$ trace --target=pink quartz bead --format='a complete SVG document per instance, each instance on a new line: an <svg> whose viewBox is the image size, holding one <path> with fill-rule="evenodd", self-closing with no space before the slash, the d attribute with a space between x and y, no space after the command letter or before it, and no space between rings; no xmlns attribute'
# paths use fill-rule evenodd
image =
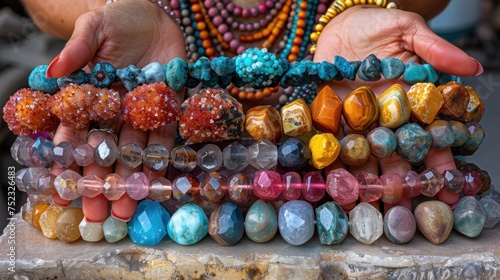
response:
<svg viewBox="0 0 500 280"><path fill-rule="evenodd" d="M142 172L135 172L129 176L125 182L126 191L129 196L133 199L136 200L140 200L147 197L149 194L149 190L150 184L149 180L146 175Z"/></svg>
<svg viewBox="0 0 500 280"><path fill-rule="evenodd" d="M327 176L326 185L326 190L331 197L340 205L345 205L356 202L359 195L359 189L358 182L354 176L349 172L343 168L339 168L329 172Z"/></svg>
<svg viewBox="0 0 500 280"><path fill-rule="evenodd" d="M260 170L255 173L254 181L253 186L253 191L256 196L264 200L273 200L277 198L282 192L282 188L281 177L279 173L272 171L264 170Z"/></svg>
<svg viewBox="0 0 500 280"><path fill-rule="evenodd" d="M162 202L167 200L171 198L172 192L172 183L167 179L163 177L160 177L150 182L150 185L148 198L157 202Z"/></svg>
<svg viewBox="0 0 500 280"><path fill-rule="evenodd" d="M243 173L238 173L233 175L227 180L228 190L228 194L231 201L240 206L246 207L251 205L253 197L254 197L253 192L253 187L251 182Z"/></svg>
<svg viewBox="0 0 500 280"><path fill-rule="evenodd" d="M403 194L403 189L402 180L400 175L396 173L391 173L387 174L380 175L380 181L382 185L383 189L381 200L385 203L390 204L394 204L400 202Z"/></svg>
<svg viewBox="0 0 500 280"><path fill-rule="evenodd" d="M239 45L239 43L237 39L234 39L230 41L229 44L229 45L231 49L237 49Z"/></svg>
<svg viewBox="0 0 500 280"><path fill-rule="evenodd" d="M462 189L462 193L467 196L472 196L477 194L481 189L482 185L481 178L477 172L474 171L464 172L465 179L465 183Z"/></svg>
<svg viewBox="0 0 500 280"><path fill-rule="evenodd" d="M420 179L420 175L416 172L414 171L410 171L402 178L403 184L403 195L409 198L415 197L421 194L422 188L422 184Z"/></svg>
<svg viewBox="0 0 500 280"><path fill-rule="evenodd" d="M54 186L54 181L56 177L54 174L49 173L41 175L38 179L38 187L37 189L39 194L44 195L51 195L57 193L57 192Z"/></svg>
<svg viewBox="0 0 500 280"><path fill-rule="evenodd" d="M420 174L420 177L422 185L422 193L424 196L433 197L443 188L444 184L444 178L436 169L432 168L429 168L425 170Z"/></svg>
<svg viewBox="0 0 500 280"><path fill-rule="evenodd" d="M378 176L372 173L362 171L358 176L359 192L359 197L361 202L373 202L378 200L381 198L383 191L382 185Z"/></svg>
<svg viewBox="0 0 500 280"><path fill-rule="evenodd" d="M297 200L300 196L302 193L302 180L301 176L297 172L291 171L286 173L282 176L282 183L283 189L282 194L285 199L290 200Z"/></svg>
<svg viewBox="0 0 500 280"><path fill-rule="evenodd" d="M316 202L320 200L324 197L325 193L325 182L323 178L319 172L311 171L304 175L302 192L305 199L310 202Z"/></svg>
<svg viewBox="0 0 500 280"><path fill-rule="evenodd" d="M229 42L234 39L234 35L230 32L225 32L227 33L223 33L223 37L224 41Z"/></svg>
<svg viewBox="0 0 500 280"><path fill-rule="evenodd" d="M125 180L119 175L115 173L110 174L105 177L102 190L103 195L109 200L112 201L118 200L126 191L125 184Z"/></svg>
<svg viewBox="0 0 500 280"><path fill-rule="evenodd" d="M102 189L104 182L103 180L98 177L94 175L88 175L81 178L77 181L77 190L80 195L87 197L94 197L102 193Z"/></svg>
<svg viewBox="0 0 500 280"><path fill-rule="evenodd" d="M240 54L242 53L247 49L243 46L239 46L236 51L237 51L237 54Z"/></svg>
<svg viewBox="0 0 500 280"><path fill-rule="evenodd" d="M218 26L217 29L219 32L219 33L223 34L228 33L228 31L229 29L227 24L222 24Z"/></svg>
<svg viewBox="0 0 500 280"><path fill-rule="evenodd" d="M211 202L216 203L220 203L226 194L227 192L226 179L218 172L210 172L204 179L201 184L200 189L200 195L205 199Z"/></svg>
<svg viewBox="0 0 500 280"><path fill-rule="evenodd" d="M250 15L255 17L256 16L259 14L259 9L255 7L251 7L250 10ZM265 8L265 5L264 6Z"/></svg>
<svg viewBox="0 0 500 280"><path fill-rule="evenodd" d="M94 160L94 148L89 144L87 142L76 147L72 152L73 157L75 161L78 165L83 167L88 165L92 163Z"/></svg>
<svg viewBox="0 0 500 280"><path fill-rule="evenodd" d="M246 8L243 8L241 14L244 18L246 18L250 17L251 14L250 9Z"/></svg>

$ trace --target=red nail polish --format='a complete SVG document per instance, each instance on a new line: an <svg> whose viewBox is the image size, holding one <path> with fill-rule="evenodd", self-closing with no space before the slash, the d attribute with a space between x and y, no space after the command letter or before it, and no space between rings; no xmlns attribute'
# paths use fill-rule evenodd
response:
<svg viewBox="0 0 500 280"><path fill-rule="evenodd" d="M51 78L54 76L51 73L51 67L53 67L54 63L56 63L60 58L60 54L58 54L50 63L46 71L46 76L47 78Z"/></svg>

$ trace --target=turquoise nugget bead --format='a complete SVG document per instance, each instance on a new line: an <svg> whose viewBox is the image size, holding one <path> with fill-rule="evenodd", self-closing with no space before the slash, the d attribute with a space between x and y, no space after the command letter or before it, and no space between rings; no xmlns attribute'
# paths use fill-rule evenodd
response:
<svg viewBox="0 0 500 280"><path fill-rule="evenodd" d="M172 240L181 245L192 245L202 240L208 234L208 219L202 208L192 203L188 203L179 208L172 216L167 226L168 234Z"/></svg>
<svg viewBox="0 0 500 280"><path fill-rule="evenodd" d="M348 218L343 209L335 202L328 202L315 209L316 217L316 224L321 245L322 244L330 245L335 244L340 244L344 240L348 233L349 229Z"/></svg>
<svg viewBox="0 0 500 280"><path fill-rule="evenodd" d="M405 70L403 76L404 81L409 84L414 84L425 81L427 77L427 71L424 66L414 62L407 62Z"/></svg>
<svg viewBox="0 0 500 280"><path fill-rule="evenodd" d="M396 58L392 57L388 57L381 60L381 68L382 74L387 80L397 79L404 73L405 69L405 64L400 60Z"/></svg>
<svg viewBox="0 0 500 280"><path fill-rule="evenodd" d="M166 79L169 86L171 88L174 90L180 90L186 83L188 76L188 66L187 62L182 59L177 57L173 59L167 64L166 71Z"/></svg>
<svg viewBox="0 0 500 280"><path fill-rule="evenodd" d="M332 63L325 61L323 61L319 64L318 69L318 74L319 78L323 80L324 82L328 82L333 80L340 74L340 79L341 77L342 79L341 75L338 70L336 66Z"/></svg>
<svg viewBox="0 0 500 280"><path fill-rule="evenodd" d="M116 70L116 74L118 77L123 83L123 84L128 91L131 91L140 84L144 83L145 79L144 78L144 73L138 68L134 65L129 65L128 67Z"/></svg>
<svg viewBox="0 0 500 280"><path fill-rule="evenodd" d="M142 68L142 72L144 73L145 82L149 84L151 84L157 82L165 82L166 74L166 73L161 64L157 62L153 62L149 64Z"/></svg>
<svg viewBox="0 0 500 280"><path fill-rule="evenodd" d="M371 54L361 63L361 65L357 71L358 73L358 77L366 81L376 81L380 79L382 74L381 73L381 62L375 55Z"/></svg>
<svg viewBox="0 0 500 280"><path fill-rule="evenodd" d="M61 88L65 86L70 83L72 83L80 85L85 83L89 83L89 81L90 75L83 71L84 70L79 70L77 71L72 73L68 75L61 77L57 79L57 85Z"/></svg>
<svg viewBox="0 0 500 280"><path fill-rule="evenodd" d="M101 88L105 88L111 86L111 84L115 82L117 78L116 70L115 69L110 63L106 62L98 62L93 68L90 74L90 78L89 81L95 86Z"/></svg>
<svg viewBox="0 0 500 280"><path fill-rule="evenodd" d="M357 71L361 64L361 62L360 61L356 61L350 62L340 56L335 56L334 61L334 63L337 68L342 74L343 77L350 80L355 80Z"/></svg>
<svg viewBox="0 0 500 280"><path fill-rule="evenodd" d="M438 75L436 71L432 66L428 64L424 64L423 66L425 69L427 73L427 77L425 81L425 82L436 83L438 80Z"/></svg>
<svg viewBox="0 0 500 280"><path fill-rule="evenodd" d="M234 60L227 57L214 57L210 63L211 68L215 71L218 76L227 76L235 72L235 68L236 68Z"/></svg>
<svg viewBox="0 0 500 280"><path fill-rule="evenodd" d="M170 219L170 215L159 203L149 200L143 200L138 205L135 213L128 224L128 234L133 242L140 245L153 246L158 244L166 236L167 232L166 226Z"/></svg>
<svg viewBox="0 0 500 280"><path fill-rule="evenodd" d="M49 65L39 65L33 69L29 76L28 81L29 86L31 89L45 92L50 93L56 93L59 89L56 78L46 78L46 71Z"/></svg>
<svg viewBox="0 0 500 280"><path fill-rule="evenodd" d="M193 64L191 64L189 69L190 73L189 74L196 79L200 80L201 81L209 81L211 78L212 71L210 67L210 60L206 57L201 57Z"/></svg>
<svg viewBox="0 0 500 280"><path fill-rule="evenodd" d="M411 162L418 162L422 160L431 148L432 144L432 138L431 134L422 128L418 124L410 123L403 126L396 130L395 134L396 134L398 143L397 152L402 158L407 160Z"/></svg>

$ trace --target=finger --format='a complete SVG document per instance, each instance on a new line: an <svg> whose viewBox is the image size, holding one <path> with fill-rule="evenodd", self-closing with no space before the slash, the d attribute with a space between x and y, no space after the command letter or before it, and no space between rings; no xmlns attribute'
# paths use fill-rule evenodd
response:
<svg viewBox="0 0 500 280"><path fill-rule="evenodd" d="M174 146L175 142L175 136L176 132L177 122L173 122L169 124L159 128L150 132L147 145L158 144L162 145L170 152ZM164 177L166 173L166 168L162 170L158 171L153 171L143 166L143 171L150 180L153 180L160 177Z"/></svg>
<svg viewBox="0 0 500 280"><path fill-rule="evenodd" d="M457 169L455 163L455 162L450 148L442 149L443 150L431 149L424 159L424 163L427 168L432 168L436 169L439 173L443 174L444 171L449 170ZM437 193L436 197L437 199L450 205L457 203L459 199L459 193L453 193L443 188Z"/></svg>

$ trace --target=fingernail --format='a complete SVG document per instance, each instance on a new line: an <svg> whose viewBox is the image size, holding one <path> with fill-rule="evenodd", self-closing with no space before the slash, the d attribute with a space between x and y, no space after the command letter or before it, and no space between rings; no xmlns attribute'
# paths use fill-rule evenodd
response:
<svg viewBox="0 0 500 280"><path fill-rule="evenodd" d="M112 211L111 212L111 216L116 219L124 222L129 222L131 218L132 217L127 218L123 218L119 217Z"/></svg>
<svg viewBox="0 0 500 280"><path fill-rule="evenodd" d="M105 221L95 221L91 220L86 217L84 217L85 221L88 223L99 223L101 224Z"/></svg>
<svg viewBox="0 0 500 280"><path fill-rule="evenodd" d="M477 64L478 65L478 69L475 75L473 76L478 76L482 74L484 72L484 68L483 67L479 61L472 57L471 57Z"/></svg>
<svg viewBox="0 0 500 280"><path fill-rule="evenodd" d="M60 59L60 54L58 54L50 63L46 71L46 77L48 78L52 78L53 76L51 72L51 69L56 62Z"/></svg>

